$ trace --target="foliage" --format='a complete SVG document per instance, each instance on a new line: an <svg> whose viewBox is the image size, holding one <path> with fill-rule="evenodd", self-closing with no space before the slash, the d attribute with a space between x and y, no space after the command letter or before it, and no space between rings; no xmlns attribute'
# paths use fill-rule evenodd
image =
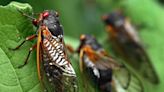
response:
<svg viewBox="0 0 164 92"><path fill-rule="evenodd" d="M12 51L7 48L13 48L19 44L26 36L33 33L33 27L30 22L27 18L22 16L16 9L16 7L20 8L29 12L30 9L31 11L31 6L30 6L27 4L21 4L13 2L13 3L3 7L2 5L0 8L0 17L1 15L0 24L1 24L0 27L0 48L1 46L0 55L1 59L0 60L0 68L2 71L0 72L1 76L0 75L1 80L0 85L0 92L12 92L10 91L16 92L20 92L24 91L27 92L27 91L31 92L35 92L39 90L40 88L35 65L36 65L34 52L29 59L30 63L28 65L20 69L18 69L18 66L22 64L26 57L28 53L27 51L32 44L31 42L27 42L23 47L16 51Z"/></svg>

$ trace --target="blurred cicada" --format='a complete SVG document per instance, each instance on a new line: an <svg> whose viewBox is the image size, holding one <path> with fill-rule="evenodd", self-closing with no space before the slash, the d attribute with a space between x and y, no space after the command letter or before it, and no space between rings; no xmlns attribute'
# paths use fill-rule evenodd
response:
<svg viewBox="0 0 164 92"><path fill-rule="evenodd" d="M93 84L101 91L99 92L144 92L142 83L141 82L138 78L127 69L124 65L119 62L117 62L114 58L107 54L107 53L93 36L89 35L81 35L80 40L80 45L78 49L78 51L80 55L80 69L82 73L87 78L87 82L88 80L92 80ZM87 86L87 84L84 85Z"/></svg>
<svg viewBox="0 0 164 92"><path fill-rule="evenodd" d="M114 49L118 54L122 56L125 61L129 64L136 70L146 79L155 84L157 84L159 81L158 77L150 60L142 45L141 44L140 39L139 39L136 31L127 18L122 15L121 12L117 11L105 16L104 14L103 18L104 23L105 22L107 29L108 35L109 33L110 40Z"/></svg>
<svg viewBox="0 0 164 92"><path fill-rule="evenodd" d="M18 49L21 45L22 46L25 41L31 40L35 38L37 38L37 44L36 44L31 48L30 49L29 53L25 62L24 65L20 66L20 67L24 66L27 62L30 55L30 54L34 48L37 48L37 67L39 80L41 80L41 81L49 92L77 92L76 74L72 66L67 57L66 50L63 37L63 30L61 25L59 21L59 16L57 12L52 10L46 10L41 13L40 14L38 19L36 19L24 13L19 10L22 14L32 19L33 24L38 28L36 34L33 35L28 37L18 46L14 49ZM44 79L48 81L46 85L42 80L43 79ZM47 86L45 86L49 84L48 89L47 88ZM42 77L45 76L44 78Z"/></svg>

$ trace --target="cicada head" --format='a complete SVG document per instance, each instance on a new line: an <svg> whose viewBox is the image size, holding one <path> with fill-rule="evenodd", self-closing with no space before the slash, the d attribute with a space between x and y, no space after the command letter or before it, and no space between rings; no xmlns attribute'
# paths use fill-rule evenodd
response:
<svg viewBox="0 0 164 92"><path fill-rule="evenodd" d="M33 25L37 26L35 27L39 26L39 22L40 24L42 20L49 16L49 12L45 11L47 12L40 13L40 15L38 19L33 19L32 21Z"/></svg>
<svg viewBox="0 0 164 92"><path fill-rule="evenodd" d="M39 17L40 18L36 19L33 20L33 24L37 26L46 26L53 36L59 37L57 36L62 35L63 35L62 25L60 24L59 20L59 16L58 12L51 10L46 10L42 12L42 14L41 12Z"/></svg>
<svg viewBox="0 0 164 92"><path fill-rule="evenodd" d="M84 45L90 44L95 42L96 40L93 36L85 34L82 34L80 37L80 42Z"/></svg>
<svg viewBox="0 0 164 92"><path fill-rule="evenodd" d="M47 30L50 31L52 35L58 37L62 37L63 33L62 26L59 21L59 16L58 12L57 12L53 10L46 10L41 13L40 13L38 18L34 18L34 17L29 15L18 9L17 9L21 14L22 12L22 16L23 15L31 19L32 19L32 21L33 25L37 27L38 28L42 27L40 26L45 26L49 29Z"/></svg>
<svg viewBox="0 0 164 92"><path fill-rule="evenodd" d="M100 48L101 48L101 46L98 42L94 36L85 34L82 34L80 37L80 44L78 49L78 53L82 47L86 45L88 45L92 47L92 49L96 50Z"/></svg>
<svg viewBox="0 0 164 92"><path fill-rule="evenodd" d="M120 11L115 11L117 12L113 12L109 14L102 16L102 19L107 26L118 27L119 27L119 26L124 24L125 17L122 15Z"/></svg>

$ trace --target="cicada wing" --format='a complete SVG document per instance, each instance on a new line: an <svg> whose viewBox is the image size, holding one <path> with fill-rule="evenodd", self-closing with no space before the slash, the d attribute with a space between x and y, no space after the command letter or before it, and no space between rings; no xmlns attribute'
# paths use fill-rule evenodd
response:
<svg viewBox="0 0 164 92"><path fill-rule="evenodd" d="M41 35L41 31L39 29L38 33L39 31L38 35L37 44L37 65L38 77L40 81L41 79L41 75L40 71L41 67L40 68L41 63L40 65L42 59L41 55L42 57L41 52L42 54L41 49L41 38L42 40Z"/></svg>
<svg viewBox="0 0 164 92"><path fill-rule="evenodd" d="M128 41L124 43L118 39L113 39L112 44L113 42L113 47L115 48L118 53L119 54L123 57L126 63L127 63L135 69L135 71L136 71L142 75L140 76L142 76L151 82L155 84L158 84L159 83L159 79L157 74L151 62L151 61L148 56L146 52L142 46L138 43L136 43L133 41L129 39Z"/></svg>
<svg viewBox="0 0 164 92"><path fill-rule="evenodd" d="M42 40L41 36L41 32L42 31L38 30L38 34L37 45L37 66L38 78L40 81L42 90L45 90L47 88L44 88L44 83L42 79L43 77L41 73L42 72L41 68L42 70L41 65L42 58L41 45L41 38Z"/></svg>
<svg viewBox="0 0 164 92"><path fill-rule="evenodd" d="M65 75L63 77L63 84L65 82L66 86L64 87L68 87L64 89L69 89L69 91L67 92L77 92L79 90L78 87L77 79L76 72L75 75L71 76ZM62 39L61 44L65 45L64 46L63 50L65 54L65 56L70 64L69 65L72 70L73 68L74 73L75 72L73 67L72 62L70 62L70 61L73 56L73 47L71 45L67 44L65 44L64 39ZM66 81L64 81L65 79Z"/></svg>
<svg viewBox="0 0 164 92"><path fill-rule="evenodd" d="M113 57L107 56L102 55L96 52L95 51L95 56L97 54L99 56L99 60L98 58L97 62L95 62L96 67L100 69L108 69L108 68L112 69L116 69L116 70L120 68L121 66L121 64L115 60L114 59Z"/></svg>
<svg viewBox="0 0 164 92"><path fill-rule="evenodd" d="M41 82L44 92L54 92L54 90L56 90L55 86L52 83L50 83L51 79L47 75L45 71L45 68L43 62L41 63L40 67L41 69L40 69L40 72L41 72ZM56 84L59 84L57 80ZM42 60L43 61L43 59ZM56 91L55 91L56 92Z"/></svg>
<svg viewBox="0 0 164 92"><path fill-rule="evenodd" d="M41 37L42 34L40 28L38 31L37 47L37 65L38 77L40 81L42 90L43 91L47 92L48 90L48 92L52 92L52 90L50 91L50 88L46 88L48 87L45 85L49 85L47 83L46 77L44 71L43 64L42 60L43 62L43 55L42 48L43 50L42 45L42 37L41 39L42 35Z"/></svg>
<svg viewBox="0 0 164 92"><path fill-rule="evenodd" d="M83 72L84 64L84 53L83 48L80 52L80 56L79 59L80 63L79 61L80 71Z"/></svg>
<svg viewBox="0 0 164 92"><path fill-rule="evenodd" d="M126 57L129 62L133 62L131 63L130 63L142 76L151 82L156 84L159 83L159 79L155 70L151 62L151 61L148 56L146 52L142 46L138 45L133 45L130 47L128 48L129 47L125 47L127 48L130 50L128 51L132 53L127 53L129 54L127 55L131 58ZM131 47L134 46L135 46L136 49L133 48L135 47Z"/></svg>
<svg viewBox="0 0 164 92"><path fill-rule="evenodd" d="M124 89L127 89L130 83L131 77L131 75L129 71L124 68L120 68L119 70L114 70L114 74L113 72L114 76L114 78L118 79L118 81Z"/></svg>
<svg viewBox="0 0 164 92"><path fill-rule="evenodd" d="M115 88L116 92L144 92L143 86L142 83L138 78L138 77L131 73L127 68L123 66L124 67L122 67L118 70L114 70L113 75L113 79L114 85L113 85Z"/></svg>
<svg viewBox="0 0 164 92"><path fill-rule="evenodd" d="M152 63L147 54L145 50L141 47L140 47L137 52L140 54L141 58L141 63L139 67L137 67L141 70L138 72L141 72L139 73L143 75L145 79L147 79L151 82L157 84L159 83L159 79L154 67L152 64Z"/></svg>
<svg viewBox="0 0 164 92"><path fill-rule="evenodd" d="M113 91L120 92L143 92L143 90L144 92L142 83L138 78L138 77L133 74L122 64L118 62L111 57L101 56L99 53L100 58L95 64L97 68L102 69L111 69L113 70L113 74L112 76L114 84L113 86L112 84L112 88L114 88Z"/></svg>

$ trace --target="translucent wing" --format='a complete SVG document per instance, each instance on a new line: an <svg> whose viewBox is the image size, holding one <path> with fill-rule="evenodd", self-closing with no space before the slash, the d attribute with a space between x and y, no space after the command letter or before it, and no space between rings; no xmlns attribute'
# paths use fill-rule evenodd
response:
<svg viewBox="0 0 164 92"><path fill-rule="evenodd" d="M40 49L41 45L41 31L37 31L40 32L38 34L37 47L37 68L39 80L41 80L40 66L41 58L41 47Z"/></svg>
<svg viewBox="0 0 164 92"><path fill-rule="evenodd" d="M114 70L113 77L114 82L115 86L115 90L117 90L117 92L144 92L143 86L141 81L132 73L125 67L124 66L122 67L118 70Z"/></svg>
<svg viewBox="0 0 164 92"><path fill-rule="evenodd" d="M37 67L38 77L40 81L42 90L47 91L50 89L46 87L48 86L44 86L47 85L48 85L47 82L43 68L42 61L43 57L42 52L42 46L41 48L42 44L41 46L42 41L41 34L42 36L41 31L39 28L38 33L37 46Z"/></svg>
<svg viewBox="0 0 164 92"><path fill-rule="evenodd" d="M106 69L111 68L112 69L116 69L120 68L121 65L111 57L109 56L107 56L99 52L94 51L89 45L86 45L83 49L84 53L84 57L86 55L86 56L89 60L91 62L95 64L96 68L101 69ZM84 59L86 58L82 58ZM82 60L84 61L86 60Z"/></svg>
<svg viewBox="0 0 164 92"><path fill-rule="evenodd" d="M116 90L116 92L142 92L144 91L142 83L137 77L138 76L136 76L127 69L124 65L120 64L116 61L110 57L104 57L106 56L102 57L101 57L98 62L95 63L96 66L98 66L96 67L101 69L110 68L106 66L109 65L110 67L111 69L112 67L113 73L113 79L114 85L111 85L115 88L112 90Z"/></svg>
<svg viewBox="0 0 164 92"><path fill-rule="evenodd" d="M115 49L116 47L117 52L124 58L129 65L130 65L137 71L145 78L152 82L153 83L159 83L159 79L153 66L148 56L143 47L139 44L134 42L135 41L129 40L125 42L123 42L119 40L115 40L114 42L113 40L113 45ZM126 40L128 39L123 39Z"/></svg>

